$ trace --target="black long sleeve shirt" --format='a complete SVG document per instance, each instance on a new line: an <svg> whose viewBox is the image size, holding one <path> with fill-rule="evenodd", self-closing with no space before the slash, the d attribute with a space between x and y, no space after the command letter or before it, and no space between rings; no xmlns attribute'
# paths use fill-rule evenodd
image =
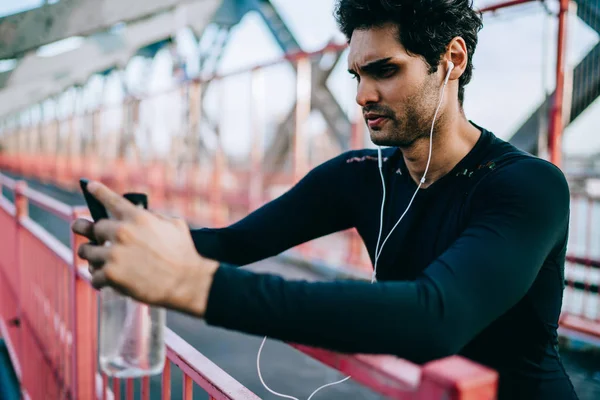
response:
<svg viewBox="0 0 600 400"><path fill-rule="evenodd" d="M407 215L394 231L382 251L377 268L377 282L340 281L311 283L285 280L272 275L255 273L222 265L215 274L205 317L209 324L273 338L346 352L392 354L420 363L458 353L500 371L500 398L576 398L559 358L556 331L561 310L569 216L569 188L561 171L551 164L520 151L483 128L482 133L473 150L446 175L418 193ZM233 225L219 229L206 228L192 231L194 242L201 255L226 263L244 265L269 257L299 244L341 230L356 227L374 261L382 194L376 150L349 151L315 168L292 189ZM383 150L383 167L387 194L382 238L386 236L405 209L416 188L398 148Z"/></svg>

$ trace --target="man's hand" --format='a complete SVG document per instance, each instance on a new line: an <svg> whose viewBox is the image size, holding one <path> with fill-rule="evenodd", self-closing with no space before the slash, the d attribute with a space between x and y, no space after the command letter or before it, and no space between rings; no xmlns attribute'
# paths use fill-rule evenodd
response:
<svg viewBox="0 0 600 400"><path fill-rule="evenodd" d="M218 267L218 263L201 257L195 249L188 226L183 220L159 216L138 207L100 183L90 182L88 189L107 209L114 218L109 220L102 220L95 224L85 219L77 219L72 226L73 232L95 241L98 245L86 244L79 246L78 255L89 262L93 286L97 288L109 286L124 294L144 303L174 309L200 317L204 314L213 276Z"/></svg>

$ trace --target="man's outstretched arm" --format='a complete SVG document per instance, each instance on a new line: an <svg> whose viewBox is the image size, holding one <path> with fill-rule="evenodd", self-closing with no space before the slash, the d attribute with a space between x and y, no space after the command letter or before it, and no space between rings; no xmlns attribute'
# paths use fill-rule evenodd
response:
<svg viewBox="0 0 600 400"><path fill-rule="evenodd" d="M354 223L345 194L354 185L350 182L352 169L345 162L346 155L341 155L318 166L311 171L299 182L287 192L256 210L241 220L227 227L218 229L208 228L191 230L192 237L197 250L204 257L240 266L252 263L280 253L297 245L328 234L353 227Z"/></svg>
<svg viewBox="0 0 600 400"><path fill-rule="evenodd" d="M415 281L370 283L341 281L320 283L290 282L271 275L259 275L235 268L224 267L197 254L183 221L162 219L136 207L102 185L91 183L89 189L109 210L115 219L101 221L93 225L79 219L72 228L76 233L89 234L90 229L100 244L110 240L111 246L83 244L78 253L94 266L91 271L95 287L111 286L139 301L174 309L205 318L209 324L282 340L348 352L395 354L419 363L455 353L493 321L517 303L528 291L546 257L553 252L562 252L566 237L569 213L569 190L563 175L558 169L542 161L532 159L518 162L492 174L479 188L470 224L452 246L428 267Z"/></svg>
<svg viewBox="0 0 600 400"><path fill-rule="evenodd" d="M504 173L490 179L481 190L471 223L458 240L413 282L381 282L376 284L343 281L322 283L290 282L274 276L256 274L233 268L219 267L214 276L204 316L209 324L278 339L352 353L389 353L415 361L422 362L456 353L476 335L520 300L530 287L547 255L553 251L560 251L567 231L569 208L569 196L567 184L558 170L539 161L527 160L508 167Z"/></svg>

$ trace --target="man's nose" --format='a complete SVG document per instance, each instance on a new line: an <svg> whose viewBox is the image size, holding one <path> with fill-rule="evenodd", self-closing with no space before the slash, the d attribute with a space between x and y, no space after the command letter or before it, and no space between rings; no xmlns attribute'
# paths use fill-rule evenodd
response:
<svg viewBox="0 0 600 400"><path fill-rule="evenodd" d="M363 79L360 83L359 81L356 97L356 101L361 107L365 107L366 105L379 102L379 95L378 91L375 86L366 79Z"/></svg>

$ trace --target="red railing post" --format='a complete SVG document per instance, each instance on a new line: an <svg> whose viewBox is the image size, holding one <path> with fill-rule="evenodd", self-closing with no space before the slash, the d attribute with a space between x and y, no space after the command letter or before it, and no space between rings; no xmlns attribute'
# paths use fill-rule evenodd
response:
<svg viewBox="0 0 600 400"><path fill-rule="evenodd" d="M23 294L25 291L23 287L26 283L26 279L22 278L23 270L21 260L20 240L22 228L21 223L21 219L28 217L29 206L28 199L25 193L28 186L26 181L17 181L14 188L15 222L16 226L15 231L16 235L14 252L16 284L14 289L17 297L16 302L16 317L21 323L23 306ZM15 346L19 357L23 357L23 341L21 332L23 328L14 331L19 333L15 335Z"/></svg>
<svg viewBox="0 0 600 400"><path fill-rule="evenodd" d="M226 204L223 200L224 194L224 187L223 182L226 169L226 155L223 146L222 130L223 122L223 111L225 108L225 97L223 84L223 80L220 80L218 90L218 103L220 107L220 111L218 117L216 131L216 145L214 157L212 176L211 180L209 197L210 213L211 222L213 226L220 227L226 224L228 217L227 218L228 209Z"/></svg>
<svg viewBox="0 0 600 400"><path fill-rule="evenodd" d="M560 0L560 8L558 16L558 32L557 49L556 72L556 88L551 111L550 122L550 130L548 138L548 149L550 156L550 161L560 167L562 160L562 135L564 127L564 123L563 116L564 112L565 80L566 50L566 29L569 4L569 0Z"/></svg>
<svg viewBox="0 0 600 400"><path fill-rule="evenodd" d="M222 185L225 166L225 155L222 146L220 137L219 136L217 146L215 152L215 158L212 175L212 181L211 181L209 198L211 217L211 221L214 226L221 227L226 223L225 210L225 205L223 201L223 185Z"/></svg>
<svg viewBox="0 0 600 400"><path fill-rule="evenodd" d="M96 319L97 311L97 300L95 291L90 287L88 282L80 278L78 268L86 267L86 263L77 255L77 250L81 244L88 242L85 238L77 235L71 234L72 253L71 284L72 297L71 302L71 328L73 332L73 342L71 360L72 389L74 394L74 398L84 400L95 400L97 351L96 347L97 339ZM72 221L78 218L86 216L86 213L79 210L73 210Z"/></svg>
<svg viewBox="0 0 600 400"><path fill-rule="evenodd" d="M417 398L419 400L439 399L454 400L469 400L473 399L482 400L493 400L497 398L498 372L471 362L459 356L452 356L427 363L422 370L421 381Z"/></svg>
<svg viewBox="0 0 600 400"><path fill-rule="evenodd" d="M28 187L27 182L23 181L17 181L15 187L14 193L15 197L16 217L17 221L23 218L28 216L28 201L27 197L25 193Z"/></svg>
<svg viewBox="0 0 600 400"><path fill-rule="evenodd" d="M256 210L262 204L264 192L264 184L262 164L264 156L264 152L263 148L264 144L264 134L265 96L264 75L263 71L259 69L252 70L251 80L250 101L252 109L252 145L250 155L250 179L248 191L249 203L249 212Z"/></svg>
<svg viewBox="0 0 600 400"><path fill-rule="evenodd" d="M311 73L312 67L310 58L304 56L297 61L296 95L295 126L295 130L293 134L293 170L294 182L298 182L308 171L308 164L307 133L306 124L310 115L311 109L311 98L312 82Z"/></svg>
<svg viewBox="0 0 600 400"><path fill-rule="evenodd" d="M162 375L162 400L171 400L171 363L167 356L164 367Z"/></svg>
<svg viewBox="0 0 600 400"><path fill-rule="evenodd" d="M198 170L200 157L199 153L201 144L200 130L202 114L201 106L202 104L203 85L198 81L193 81L189 84L188 103L188 108L189 112L188 121L188 130L187 134L188 138L188 153L186 173L185 206L185 211L190 218L195 218L197 215Z"/></svg>

